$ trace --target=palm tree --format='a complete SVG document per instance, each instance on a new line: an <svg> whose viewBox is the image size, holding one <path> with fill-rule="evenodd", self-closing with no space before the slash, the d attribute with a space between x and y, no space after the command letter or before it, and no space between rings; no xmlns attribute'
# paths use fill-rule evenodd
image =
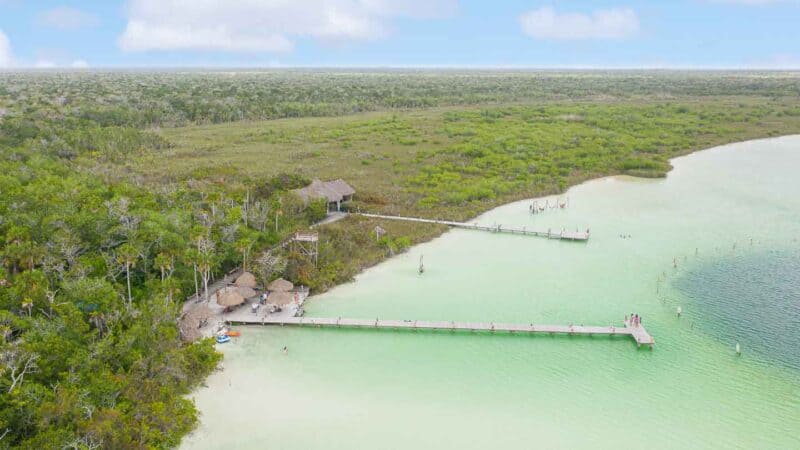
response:
<svg viewBox="0 0 800 450"><path fill-rule="evenodd" d="M119 247L116 256L118 263L123 264L126 272L127 288L128 306L132 305L131 276L131 268L135 266L136 259L139 257L135 247L129 243L125 243Z"/></svg>
<svg viewBox="0 0 800 450"><path fill-rule="evenodd" d="M6 324L2 324L4 325L0 325L0 333L2 336L4 341L8 341L13 331L10 325Z"/></svg>
<svg viewBox="0 0 800 450"><path fill-rule="evenodd" d="M32 308L34 303L32 299L25 297L22 302L22 307L23 309L27 309L29 318L32 314Z"/></svg>

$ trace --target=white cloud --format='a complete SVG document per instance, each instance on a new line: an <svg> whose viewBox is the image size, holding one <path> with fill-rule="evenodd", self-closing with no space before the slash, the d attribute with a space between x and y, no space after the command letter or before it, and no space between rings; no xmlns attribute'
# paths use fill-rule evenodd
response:
<svg viewBox="0 0 800 450"><path fill-rule="evenodd" d="M83 59L75 59L70 65L70 67L78 69L82 69L89 68L89 65L87 61Z"/></svg>
<svg viewBox="0 0 800 450"><path fill-rule="evenodd" d="M0 28L0 68L6 68L12 66L13 62L13 56L10 41Z"/></svg>
<svg viewBox="0 0 800 450"><path fill-rule="evenodd" d="M329 42L377 39L386 35L391 19L399 17L425 18L440 17L450 14L456 9L456 0L268 0L130 0L128 7L128 24L119 39L120 48L127 51L168 50L206 50L256 52L284 52L293 50L295 38L309 37Z"/></svg>
<svg viewBox="0 0 800 450"><path fill-rule="evenodd" d="M538 39L563 40L612 39L623 39L636 34L639 30L639 20L637 14L632 10L628 8L599 10L595 11L590 14L576 13L558 13L551 7L544 7L523 13L520 18L522 29L525 34Z"/></svg>
<svg viewBox="0 0 800 450"><path fill-rule="evenodd" d="M99 18L94 15L74 8L66 7L58 7L42 12L37 18L37 22L41 25L63 30L74 30L82 28L94 26L99 23Z"/></svg>

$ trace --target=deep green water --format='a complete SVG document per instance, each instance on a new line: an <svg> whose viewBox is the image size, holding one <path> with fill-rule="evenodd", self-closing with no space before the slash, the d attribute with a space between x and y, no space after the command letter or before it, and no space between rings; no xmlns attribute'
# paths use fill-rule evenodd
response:
<svg viewBox="0 0 800 450"><path fill-rule="evenodd" d="M689 321L723 342L738 342L747 352L769 364L774 364L800 371L800 281L800 248L756 249L746 245L744 249L694 265L672 283L678 291L677 297L663 299L673 303L681 299L692 305L692 313L686 316Z"/></svg>
<svg viewBox="0 0 800 450"><path fill-rule="evenodd" d="M418 448L630 448L800 448L800 390L797 264L800 230L800 136L719 147L675 160L675 169L663 181L606 177L571 189L569 208L531 217L527 201L503 206L477 219L481 222L559 228L592 227L591 242L584 244L456 230L362 273L357 280L309 301L308 316L594 324L619 324L626 313L637 312L657 342L655 350L637 349L630 339L378 331L275 328L243 328L243 336L223 348L225 370L214 374L194 396L202 414L202 425L185 442L184 448L369 449ZM420 277L416 272L419 255L425 254L426 272ZM743 345L743 356L734 355L735 342ZM680 319L674 312L678 305L685 311Z"/></svg>

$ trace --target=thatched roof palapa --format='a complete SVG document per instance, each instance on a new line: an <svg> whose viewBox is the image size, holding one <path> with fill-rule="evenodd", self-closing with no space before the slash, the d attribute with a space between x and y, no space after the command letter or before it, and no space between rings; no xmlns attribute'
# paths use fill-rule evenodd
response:
<svg viewBox="0 0 800 450"><path fill-rule="evenodd" d="M270 283L267 287L268 290L274 292L279 291L277 292L284 291L282 292L293 290L294 285L290 282L282 278L279 278Z"/></svg>
<svg viewBox="0 0 800 450"><path fill-rule="evenodd" d="M200 331L198 326L199 322L196 320L188 319L190 320L184 319L179 326L181 340L184 342L194 342L202 337L202 332Z"/></svg>
<svg viewBox="0 0 800 450"><path fill-rule="evenodd" d="M280 306L284 306L289 304L293 302L294 296L292 293L283 291L274 291L269 294L267 299L267 303L276 305Z"/></svg>
<svg viewBox="0 0 800 450"><path fill-rule="evenodd" d="M258 285L255 277L252 273L248 272L244 272L235 280L234 285L241 287L254 288Z"/></svg>
<svg viewBox="0 0 800 450"><path fill-rule="evenodd" d="M329 202L336 202L344 200L344 198L355 194L355 190L342 179L338 179L333 181L324 182L316 178L309 186L292 191L298 195L306 202L310 199L325 199Z"/></svg>
<svg viewBox="0 0 800 450"><path fill-rule="evenodd" d="M203 334L200 330L200 326L203 320L210 318L215 312L205 304L201 304L192 308L184 314L180 321L179 327L181 339L185 342L192 342L202 337Z"/></svg>
<svg viewBox="0 0 800 450"><path fill-rule="evenodd" d="M240 305L245 301L244 297L240 294L235 287L226 287L217 292L217 303L221 306L227 307Z"/></svg>
<svg viewBox="0 0 800 450"><path fill-rule="evenodd" d="M257 295L257 292L253 289L249 287L243 286L241 286L236 288L237 292L243 297L246 299L249 298L253 297Z"/></svg>
<svg viewBox="0 0 800 450"><path fill-rule="evenodd" d="M185 314L184 318L192 318L200 320L205 319L211 317L214 313L209 306L205 304L201 304L191 309Z"/></svg>

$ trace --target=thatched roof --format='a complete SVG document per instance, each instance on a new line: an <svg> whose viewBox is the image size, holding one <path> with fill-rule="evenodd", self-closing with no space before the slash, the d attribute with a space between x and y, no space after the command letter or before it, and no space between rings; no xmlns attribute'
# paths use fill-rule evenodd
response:
<svg viewBox="0 0 800 450"><path fill-rule="evenodd" d="M217 292L217 303L222 306L226 307L239 305L243 303L245 299L239 293L235 287L226 287Z"/></svg>
<svg viewBox="0 0 800 450"><path fill-rule="evenodd" d="M180 331L180 336L183 342L192 342L202 337L202 333L198 326L200 322L196 319L188 318L184 318L180 323L179 327Z"/></svg>
<svg viewBox="0 0 800 450"><path fill-rule="evenodd" d="M237 292L243 297L246 299L249 298L253 297L257 295L257 292L253 289L249 287L241 286L236 288Z"/></svg>
<svg viewBox="0 0 800 450"><path fill-rule="evenodd" d="M200 329L200 322L207 319L213 315L213 310L205 304L201 304L194 307L185 313L181 319L179 326L181 339L185 342L192 342L202 337L203 333Z"/></svg>
<svg viewBox="0 0 800 450"><path fill-rule="evenodd" d="M267 299L267 303L276 305L281 306L287 305L293 302L294 298L294 294L289 292L281 291L274 291L269 294Z"/></svg>
<svg viewBox="0 0 800 450"><path fill-rule="evenodd" d="M235 280L234 285L241 287L254 288L258 285L255 277L252 273L248 272L244 272Z"/></svg>
<svg viewBox="0 0 800 450"><path fill-rule="evenodd" d="M312 199L319 199L323 198L330 202L335 202L342 201L347 196L355 194L355 190L342 179L338 179L333 181L323 182L318 179L314 179L310 185L293 191L305 201Z"/></svg>
<svg viewBox="0 0 800 450"><path fill-rule="evenodd" d="M280 278L270 283L267 287L268 290L273 292L278 291L288 291L293 289L294 285L290 282L284 279Z"/></svg>
<svg viewBox="0 0 800 450"><path fill-rule="evenodd" d="M190 309L184 316L184 318L192 318L200 320L211 317L214 313L212 309L204 303Z"/></svg>

